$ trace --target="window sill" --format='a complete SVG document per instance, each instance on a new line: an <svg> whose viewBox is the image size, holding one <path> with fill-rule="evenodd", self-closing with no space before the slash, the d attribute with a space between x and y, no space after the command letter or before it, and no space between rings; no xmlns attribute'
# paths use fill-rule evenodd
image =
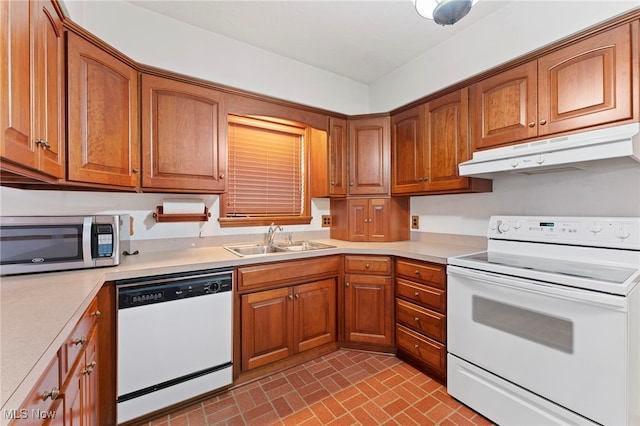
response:
<svg viewBox="0 0 640 426"><path fill-rule="evenodd" d="M271 217L244 217L222 218L218 219L221 228L236 227L261 226L268 226L274 223L278 225L302 225L311 223L312 217L308 216L290 217L292 216L275 216Z"/></svg>

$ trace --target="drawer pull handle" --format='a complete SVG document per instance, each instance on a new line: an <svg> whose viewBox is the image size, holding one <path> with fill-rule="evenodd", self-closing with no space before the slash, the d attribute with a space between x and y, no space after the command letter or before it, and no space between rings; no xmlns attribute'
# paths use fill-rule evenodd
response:
<svg viewBox="0 0 640 426"><path fill-rule="evenodd" d="M86 365L86 367L82 372L83 375L91 375L94 369L97 364L96 361L92 361L90 364Z"/></svg>
<svg viewBox="0 0 640 426"><path fill-rule="evenodd" d="M419 317L415 317L414 319L417 323L418 321L419 323L420 319Z"/></svg>
<svg viewBox="0 0 640 426"><path fill-rule="evenodd" d="M42 400L45 401L50 397L52 401L57 399L60 395L60 391L57 387L53 387L51 391L47 392L47 391L44 392L42 396Z"/></svg>
<svg viewBox="0 0 640 426"><path fill-rule="evenodd" d="M417 344L415 344L414 347L415 349L419 349L419 345Z"/></svg>
<svg viewBox="0 0 640 426"><path fill-rule="evenodd" d="M73 339L71 343L74 345L81 345L81 346L85 344L87 340L86 337L83 337L79 338Z"/></svg>
<svg viewBox="0 0 640 426"><path fill-rule="evenodd" d="M101 317L101 311L97 310L91 314L92 317L99 318Z"/></svg>
<svg viewBox="0 0 640 426"><path fill-rule="evenodd" d="M420 273L420 271L419 270L415 270L414 273L414 274L419 275Z"/></svg>
<svg viewBox="0 0 640 426"><path fill-rule="evenodd" d="M415 292L414 295L414 297L419 297L420 293L419 292Z"/></svg>

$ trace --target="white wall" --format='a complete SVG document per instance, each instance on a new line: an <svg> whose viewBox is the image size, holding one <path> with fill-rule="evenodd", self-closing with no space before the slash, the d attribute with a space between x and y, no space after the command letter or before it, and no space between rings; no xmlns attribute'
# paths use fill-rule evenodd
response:
<svg viewBox="0 0 640 426"><path fill-rule="evenodd" d="M411 197L411 214L420 216L420 232L453 233L471 235L486 235L490 215L620 216L640 217L640 164L629 160L623 163L615 162L595 162L585 169L529 175L519 175L507 173L495 175L493 181L493 192L488 193Z"/></svg>
<svg viewBox="0 0 640 426"><path fill-rule="evenodd" d="M357 114L368 110L368 86L352 80L266 51L167 17L119 0L103 0L84 1L68 0L63 2L72 20L137 62L200 78L217 83L303 104L349 114Z"/></svg>
<svg viewBox="0 0 640 426"><path fill-rule="evenodd" d="M515 0L433 49L425 53L370 85L370 110L375 111L388 111L393 109L525 54L636 7L640 6L640 0L593 0L575 1Z"/></svg>
<svg viewBox="0 0 640 426"><path fill-rule="evenodd" d="M4 187L0 187L0 216L49 215L118 214L130 214L134 219L134 233L133 240L141 240L171 238L210 237L246 234L263 234L268 227L220 228L218 220L219 216L219 195L209 195L134 193L90 192L82 191L46 191L22 190ZM166 223L157 223L152 215L158 205L162 205L163 199L174 199L177 198L202 199L212 215L208 222ZM329 213L329 199L313 199L312 204L313 222L309 225L289 225L284 227L286 232L313 231L322 230L321 215Z"/></svg>

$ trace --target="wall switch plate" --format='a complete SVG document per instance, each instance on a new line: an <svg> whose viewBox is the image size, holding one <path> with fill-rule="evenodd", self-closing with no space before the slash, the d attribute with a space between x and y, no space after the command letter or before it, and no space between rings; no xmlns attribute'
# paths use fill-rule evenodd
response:
<svg viewBox="0 0 640 426"><path fill-rule="evenodd" d="M329 215L322 215L322 227L331 227L331 216Z"/></svg>
<svg viewBox="0 0 640 426"><path fill-rule="evenodd" d="M411 216L411 228L414 229L419 229L419 216L415 215L413 216Z"/></svg>

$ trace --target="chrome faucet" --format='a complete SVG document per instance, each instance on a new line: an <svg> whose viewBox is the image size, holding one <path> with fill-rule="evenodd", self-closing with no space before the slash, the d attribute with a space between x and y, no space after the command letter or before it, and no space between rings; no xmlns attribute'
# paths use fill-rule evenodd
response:
<svg viewBox="0 0 640 426"><path fill-rule="evenodd" d="M279 225L275 225L275 223L272 223L269 228L268 230L267 237L267 242L269 246L273 245L275 233L278 231L283 231L283 228Z"/></svg>

